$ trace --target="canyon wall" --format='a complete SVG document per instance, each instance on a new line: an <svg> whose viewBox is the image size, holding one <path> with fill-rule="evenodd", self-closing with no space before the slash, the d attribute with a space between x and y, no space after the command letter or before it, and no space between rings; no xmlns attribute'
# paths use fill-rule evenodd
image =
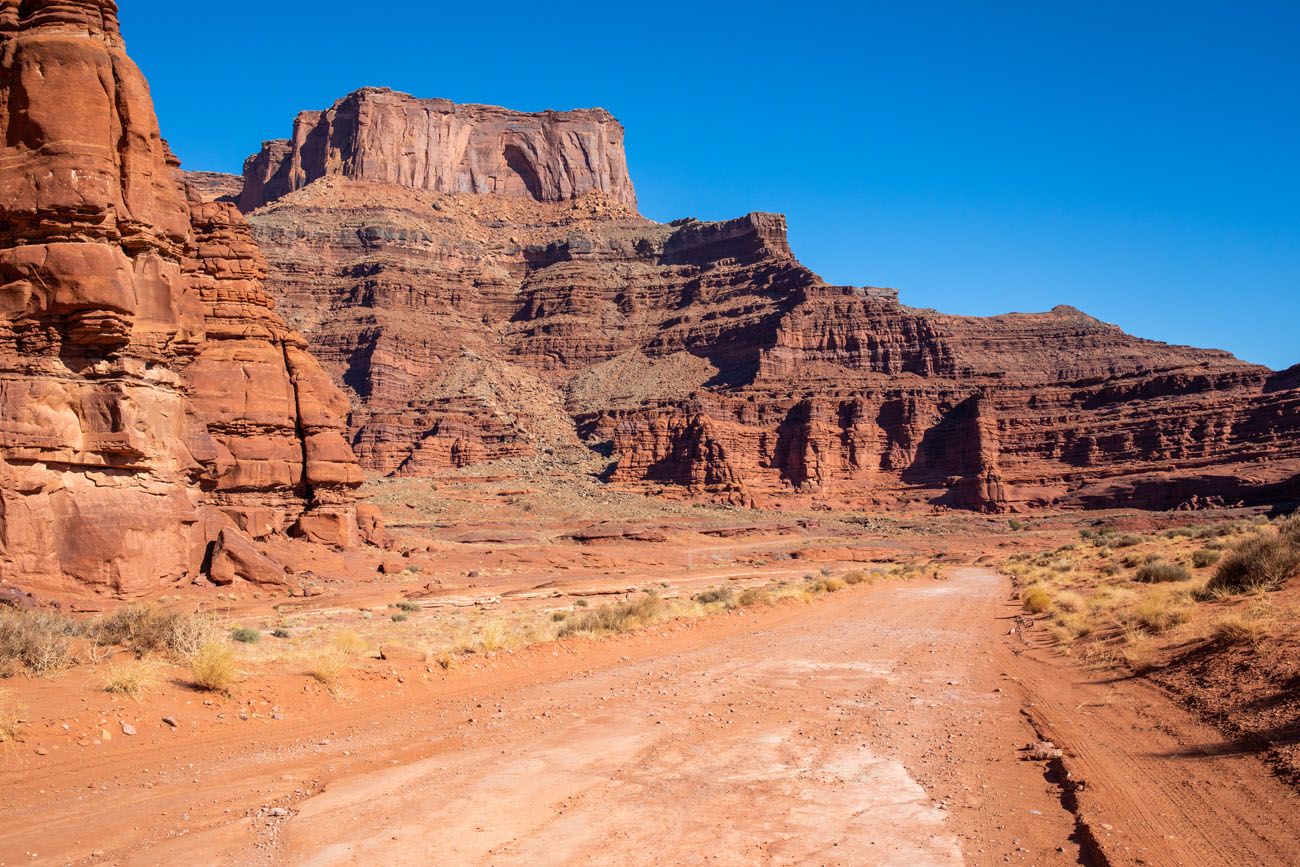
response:
<svg viewBox="0 0 1300 867"><path fill-rule="evenodd" d="M245 533L315 532L335 545L354 544L356 533L350 493L362 477L341 432L346 402L271 308L260 282L264 269L241 215L232 207L189 200L176 162L161 139L146 81L125 53L112 0L0 0L0 392L0 580L48 592L91 591L137 597L207 573L218 559L231 579L242 576L240 564L220 556L223 533L228 553Z"/></svg>
<svg viewBox="0 0 1300 867"><path fill-rule="evenodd" d="M308 150L302 130L323 123L312 114L297 121L293 143L270 145L247 162L241 201L270 264L269 288L352 399L351 438L362 464L380 473L421 474L498 459L518 460L572 446L576 435L612 457L608 479L666 493L681 489L761 505L793 500L849 507L945 506L996 511L1049 505L1179 507L1268 501L1300 495L1300 398L1293 373L1277 374L1219 351L1170 346L1134 337L1071 308L984 318L950 316L903 306L893 290L828 285L793 258L780 215L753 214L731 221L655 223L638 216L631 198L605 188L578 195L524 196L486 184L427 183L418 172L337 172L308 183L269 185L264 164L297 165ZM396 135L391 111L350 112L359 119L345 138L372 143L364 160L386 166L410 153L410 135ZM373 99L368 91L342 99L332 112ZM381 93L406 110L421 102ZM494 118L533 118L492 108Z"/></svg>
<svg viewBox="0 0 1300 867"><path fill-rule="evenodd" d="M591 192L602 192L621 204L635 206L635 197L624 156L622 126L601 109L555 112L521 113L490 106L456 104L446 100L417 98L382 88L365 88L348 95L326 110L302 112L295 121L291 139L267 142L245 165L240 207L247 212L326 176L387 183L428 191L477 193L550 202L567 200Z"/></svg>

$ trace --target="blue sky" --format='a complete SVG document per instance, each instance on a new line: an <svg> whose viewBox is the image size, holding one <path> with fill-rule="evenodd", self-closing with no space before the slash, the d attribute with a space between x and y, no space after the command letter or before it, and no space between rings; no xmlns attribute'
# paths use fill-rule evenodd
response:
<svg viewBox="0 0 1300 867"><path fill-rule="evenodd" d="M1147 338L1229 349L1241 357L1278 368L1300 362L1300 5L1290 2L991 2L546 4L530 3L450 4L396 0L380 3L119 0L128 49L150 79L164 133L188 168L235 171L263 139L286 136L297 110L323 107L360 85L383 85L411 93L532 110L601 105L625 123L630 164L643 213L655 219L723 218L763 209L787 214L796 255L830 281L898 287L907 304L969 315L1045 309L1066 302Z"/></svg>

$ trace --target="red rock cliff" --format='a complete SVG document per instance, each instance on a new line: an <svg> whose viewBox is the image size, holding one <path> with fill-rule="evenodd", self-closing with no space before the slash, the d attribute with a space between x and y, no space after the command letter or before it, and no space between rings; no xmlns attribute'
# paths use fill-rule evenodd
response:
<svg viewBox="0 0 1300 867"><path fill-rule="evenodd" d="M327 110L300 113L290 140L269 142L245 163L241 210L250 211L327 175L394 184L426 191L480 193L542 201L563 201L597 190L623 205L636 206L623 148L623 128L607 112L597 109L557 112L522 113L491 106L459 105L446 100L416 98L381 88L364 88L346 96Z"/></svg>
<svg viewBox="0 0 1300 867"><path fill-rule="evenodd" d="M794 259L779 215L759 214L713 224L686 219L662 226L638 216L629 200L600 189L575 198L518 196L514 187L428 185L409 172L336 173L305 184L267 185L257 160L290 165L308 150L302 130L324 123L315 116L299 121L294 146L273 146L249 162L244 203L270 201L248 217L270 264L268 287L352 397L352 438L362 464L380 472L409 474L563 448L578 434L613 454L612 481L624 484L675 485L748 503L791 497L862 508L918 504L994 510L1048 505L1169 507L1268 501L1300 496L1300 396L1294 371L1278 374L1220 352L1144 341L1065 306L1043 313L964 318L906 307L892 290L828 285ZM373 135L377 165L409 160L408 137Z"/></svg>
<svg viewBox="0 0 1300 867"><path fill-rule="evenodd" d="M140 595L196 575L222 528L244 505L222 500L231 478L251 465L238 444L272 428L299 443L297 462L307 470L281 477L270 467L293 458L266 450L264 477L245 473L240 490L284 506L278 531L328 501L332 509L346 511L346 491L360 476L338 432L343 404L260 294L256 258L237 213L223 223L201 205L191 206L159 131L145 79L124 52L112 0L0 0L0 403L0 579L48 590L93 589L127 596ZM280 354L265 364L313 396L260 415L263 407L214 399L209 372L224 365L227 375L251 369L228 355L256 351L264 340ZM196 248L191 218L201 227Z"/></svg>

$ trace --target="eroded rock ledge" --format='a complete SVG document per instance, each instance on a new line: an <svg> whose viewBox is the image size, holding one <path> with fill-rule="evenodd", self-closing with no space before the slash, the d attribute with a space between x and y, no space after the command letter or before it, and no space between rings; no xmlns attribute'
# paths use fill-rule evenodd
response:
<svg viewBox="0 0 1300 867"><path fill-rule="evenodd" d="M209 204L187 195L176 162L161 139L145 79L124 52L112 0L3 0L0 9L0 299L0 580L51 592L91 589L123 596L146 595L176 582L213 575L255 578L221 556L246 538L293 531L340 547L358 544L352 492L363 477L341 432L347 402L272 308L261 282L266 270L242 217L230 204Z"/></svg>

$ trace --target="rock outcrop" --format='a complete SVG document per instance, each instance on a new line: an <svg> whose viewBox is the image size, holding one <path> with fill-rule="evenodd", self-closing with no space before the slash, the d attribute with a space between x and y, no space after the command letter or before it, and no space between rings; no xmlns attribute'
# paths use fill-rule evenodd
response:
<svg viewBox="0 0 1300 867"><path fill-rule="evenodd" d="M0 580L56 592L86 590L136 597L198 575L225 531L228 551L236 549L234 522L284 531L302 518L340 523L339 544L356 537L348 503L361 475L340 432L345 402L269 305L260 283L262 263L234 206L189 202L175 161L161 138L146 81L124 51L112 0L0 0L0 393Z"/></svg>
<svg viewBox="0 0 1300 867"><path fill-rule="evenodd" d="M613 117L601 109L556 112L522 113L491 106L459 105L446 100L416 98L383 88L364 88L346 96L324 111L305 111L297 117L291 139L267 142L245 165L240 207L247 212L326 176L395 184L419 190L484 194L549 202L569 200L590 192L602 192L621 205L636 205L623 150L623 129Z"/></svg>
<svg viewBox="0 0 1300 867"><path fill-rule="evenodd" d="M905 307L893 290L828 285L793 258L781 216L755 213L733 221L654 223L637 215L629 183L559 183L551 173L540 195L525 184L495 182L464 168L501 152L499 129L481 151L455 151L452 170L429 129L461 117L502 118L510 112L365 90L342 99L330 112L300 115L291 142L270 143L246 163L241 204L270 263L269 289L352 398L351 437L362 464L380 473L422 473L566 447L577 433L613 458L608 478L619 484L673 486L753 504L791 498L864 508L920 504L995 511L1037 506L1196 506L1300 496L1300 397L1294 372L1277 374L1222 353L1143 341L1066 306L1043 313L971 318ZM608 134L599 161L585 156L578 166L610 166L609 177L626 178L618 137ZM545 116L597 118L617 130L607 115L584 112Z"/></svg>

